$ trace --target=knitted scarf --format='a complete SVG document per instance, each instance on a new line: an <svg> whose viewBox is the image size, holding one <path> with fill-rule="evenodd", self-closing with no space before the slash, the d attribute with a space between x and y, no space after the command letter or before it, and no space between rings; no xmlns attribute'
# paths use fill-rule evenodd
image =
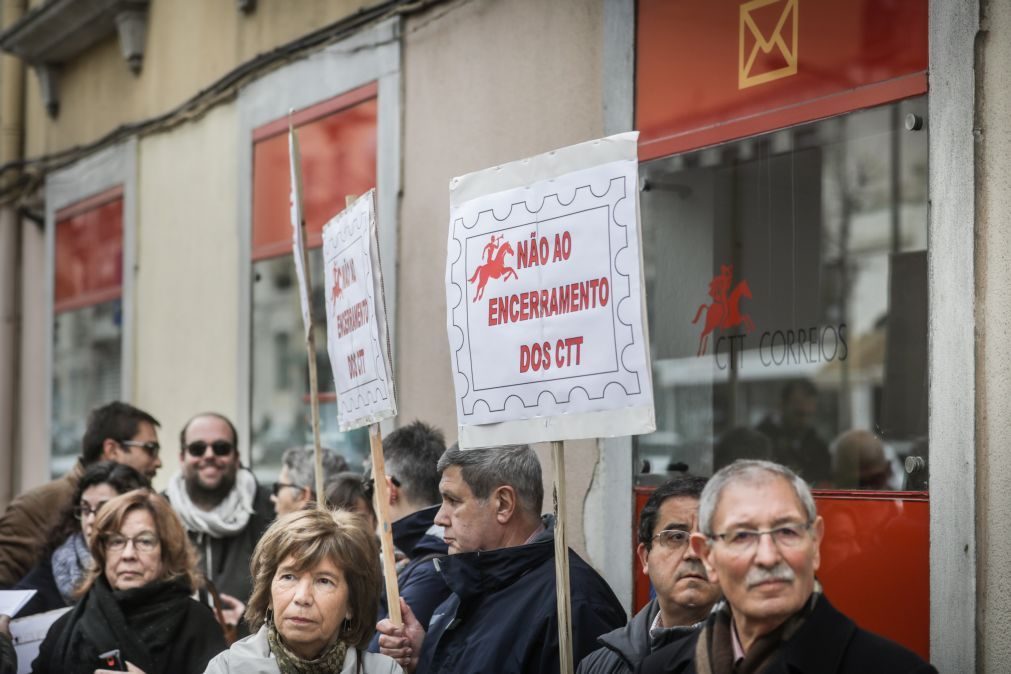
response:
<svg viewBox="0 0 1011 674"><path fill-rule="evenodd" d="M213 509L209 511L202 510L193 504L186 490L185 480L181 472L177 472L170 480L167 490L169 500L188 531L195 532L215 538L224 538L236 535L245 528L252 513L257 489L257 483L252 473L244 468L237 471L235 485L224 499Z"/></svg>
<svg viewBox="0 0 1011 674"><path fill-rule="evenodd" d="M81 533L75 532L51 554L51 565L54 579L60 594L66 604L70 605L76 603L76 599L72 594L79 584L92 560L86 541Z"/></svg>
<svg viewBox="0 0 1011 674"><path fill-rule="evenodd" d="M715 610L703 628L698 638L695 654L695 666L698 674L759 674L773 661L783 643L789 640L800 628L812 610L821 592L820 585L816 583L815 590L802 609L788 619L773 631L758 638L749 648L739 667L735 668L732 640L732 614L729 604L725 602Z"/></svg>
<svg viewBox="0 0 1011 674"><path fill-rule="evenodd" d="M304 659L295 654L285 646L274 625L270 623L267 634L269 647L276 660L281 674L324 674L339 673L343 667L348 648L347 644L338 638L316 658L311 660Z"/></svg>

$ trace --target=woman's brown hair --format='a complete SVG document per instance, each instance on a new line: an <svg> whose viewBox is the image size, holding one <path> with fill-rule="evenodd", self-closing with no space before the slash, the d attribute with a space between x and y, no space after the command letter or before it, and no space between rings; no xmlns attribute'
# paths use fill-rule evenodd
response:
<svg viewBox="0 0 1011 674"><path fill-rule="evenodd" d="M197 568L197 555L177 515L165 498L149 489L137 489L113 498L102 507L93 526L93 534L89 546L94 561L77 593L80 597L88 592L98 577L104 574L107 557L105 548L107 539L118 533L129 513L140 508L150 513L155 524L160 544L162 571L161 580L184 578L191 591L195 591L203 586L203 579Z"/></svg>
<svg viewBox="0 0 1011 674"><path fill-rule="evenodd" d="M352 614L349 627L341 637L347 644L365 649L375 630L381 586L378 544L375 535L367 530L365 520L359 515L343 511L319 509L314 503L301 510L279 517L267 530L255 548L250 565L254 585L245 613L247 622L254 631L264 624L271 599L271 586L278 567L290 557L297 561L296 572L313 568L328 558L343 572L349 591L349 604Z"/></svg>

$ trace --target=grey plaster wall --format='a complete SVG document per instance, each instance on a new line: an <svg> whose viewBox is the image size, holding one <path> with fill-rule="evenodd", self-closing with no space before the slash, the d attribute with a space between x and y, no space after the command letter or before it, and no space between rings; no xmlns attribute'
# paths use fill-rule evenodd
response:
<svg viewBox="0 0 1011 674"><path fill-rule="evenodd" d="M977 196L976 200L977 358L977 523L978 530L977 611L978 628L977 665L982 672L1006 672L1011 670L1011 537L1011 429L1011 378L1007 377L1011 360L1011 123L1011 82L1007 76L1011 59L1011 4L1003 0L988 0L983 3L980 38L977 42L977 127L979 131L976 156Z"/></svg>

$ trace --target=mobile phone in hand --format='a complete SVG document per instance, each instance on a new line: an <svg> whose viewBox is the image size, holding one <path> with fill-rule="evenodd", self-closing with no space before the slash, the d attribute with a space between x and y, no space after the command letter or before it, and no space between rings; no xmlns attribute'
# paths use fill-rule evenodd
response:
<svg viewBox="0 0 1011 674"><path fill-rule="evenodd" d="M100 668L115 671L128 671L124 661L121 656L119 649L113 649L98 656Z"/></svg>

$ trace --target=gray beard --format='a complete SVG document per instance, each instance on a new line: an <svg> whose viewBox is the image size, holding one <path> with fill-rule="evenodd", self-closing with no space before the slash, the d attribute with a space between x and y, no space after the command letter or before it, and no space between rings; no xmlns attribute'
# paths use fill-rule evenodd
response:
<svg viewBox="0 0 1011 674"><path fill-rule="evenodd" d="M218 486L211 488L207 488L200 483L198 475L194 472L185 476L185 482L187 494L195 506L206 511L212 510L226 498L235 484L235 475L223 474Z"/></svg>

